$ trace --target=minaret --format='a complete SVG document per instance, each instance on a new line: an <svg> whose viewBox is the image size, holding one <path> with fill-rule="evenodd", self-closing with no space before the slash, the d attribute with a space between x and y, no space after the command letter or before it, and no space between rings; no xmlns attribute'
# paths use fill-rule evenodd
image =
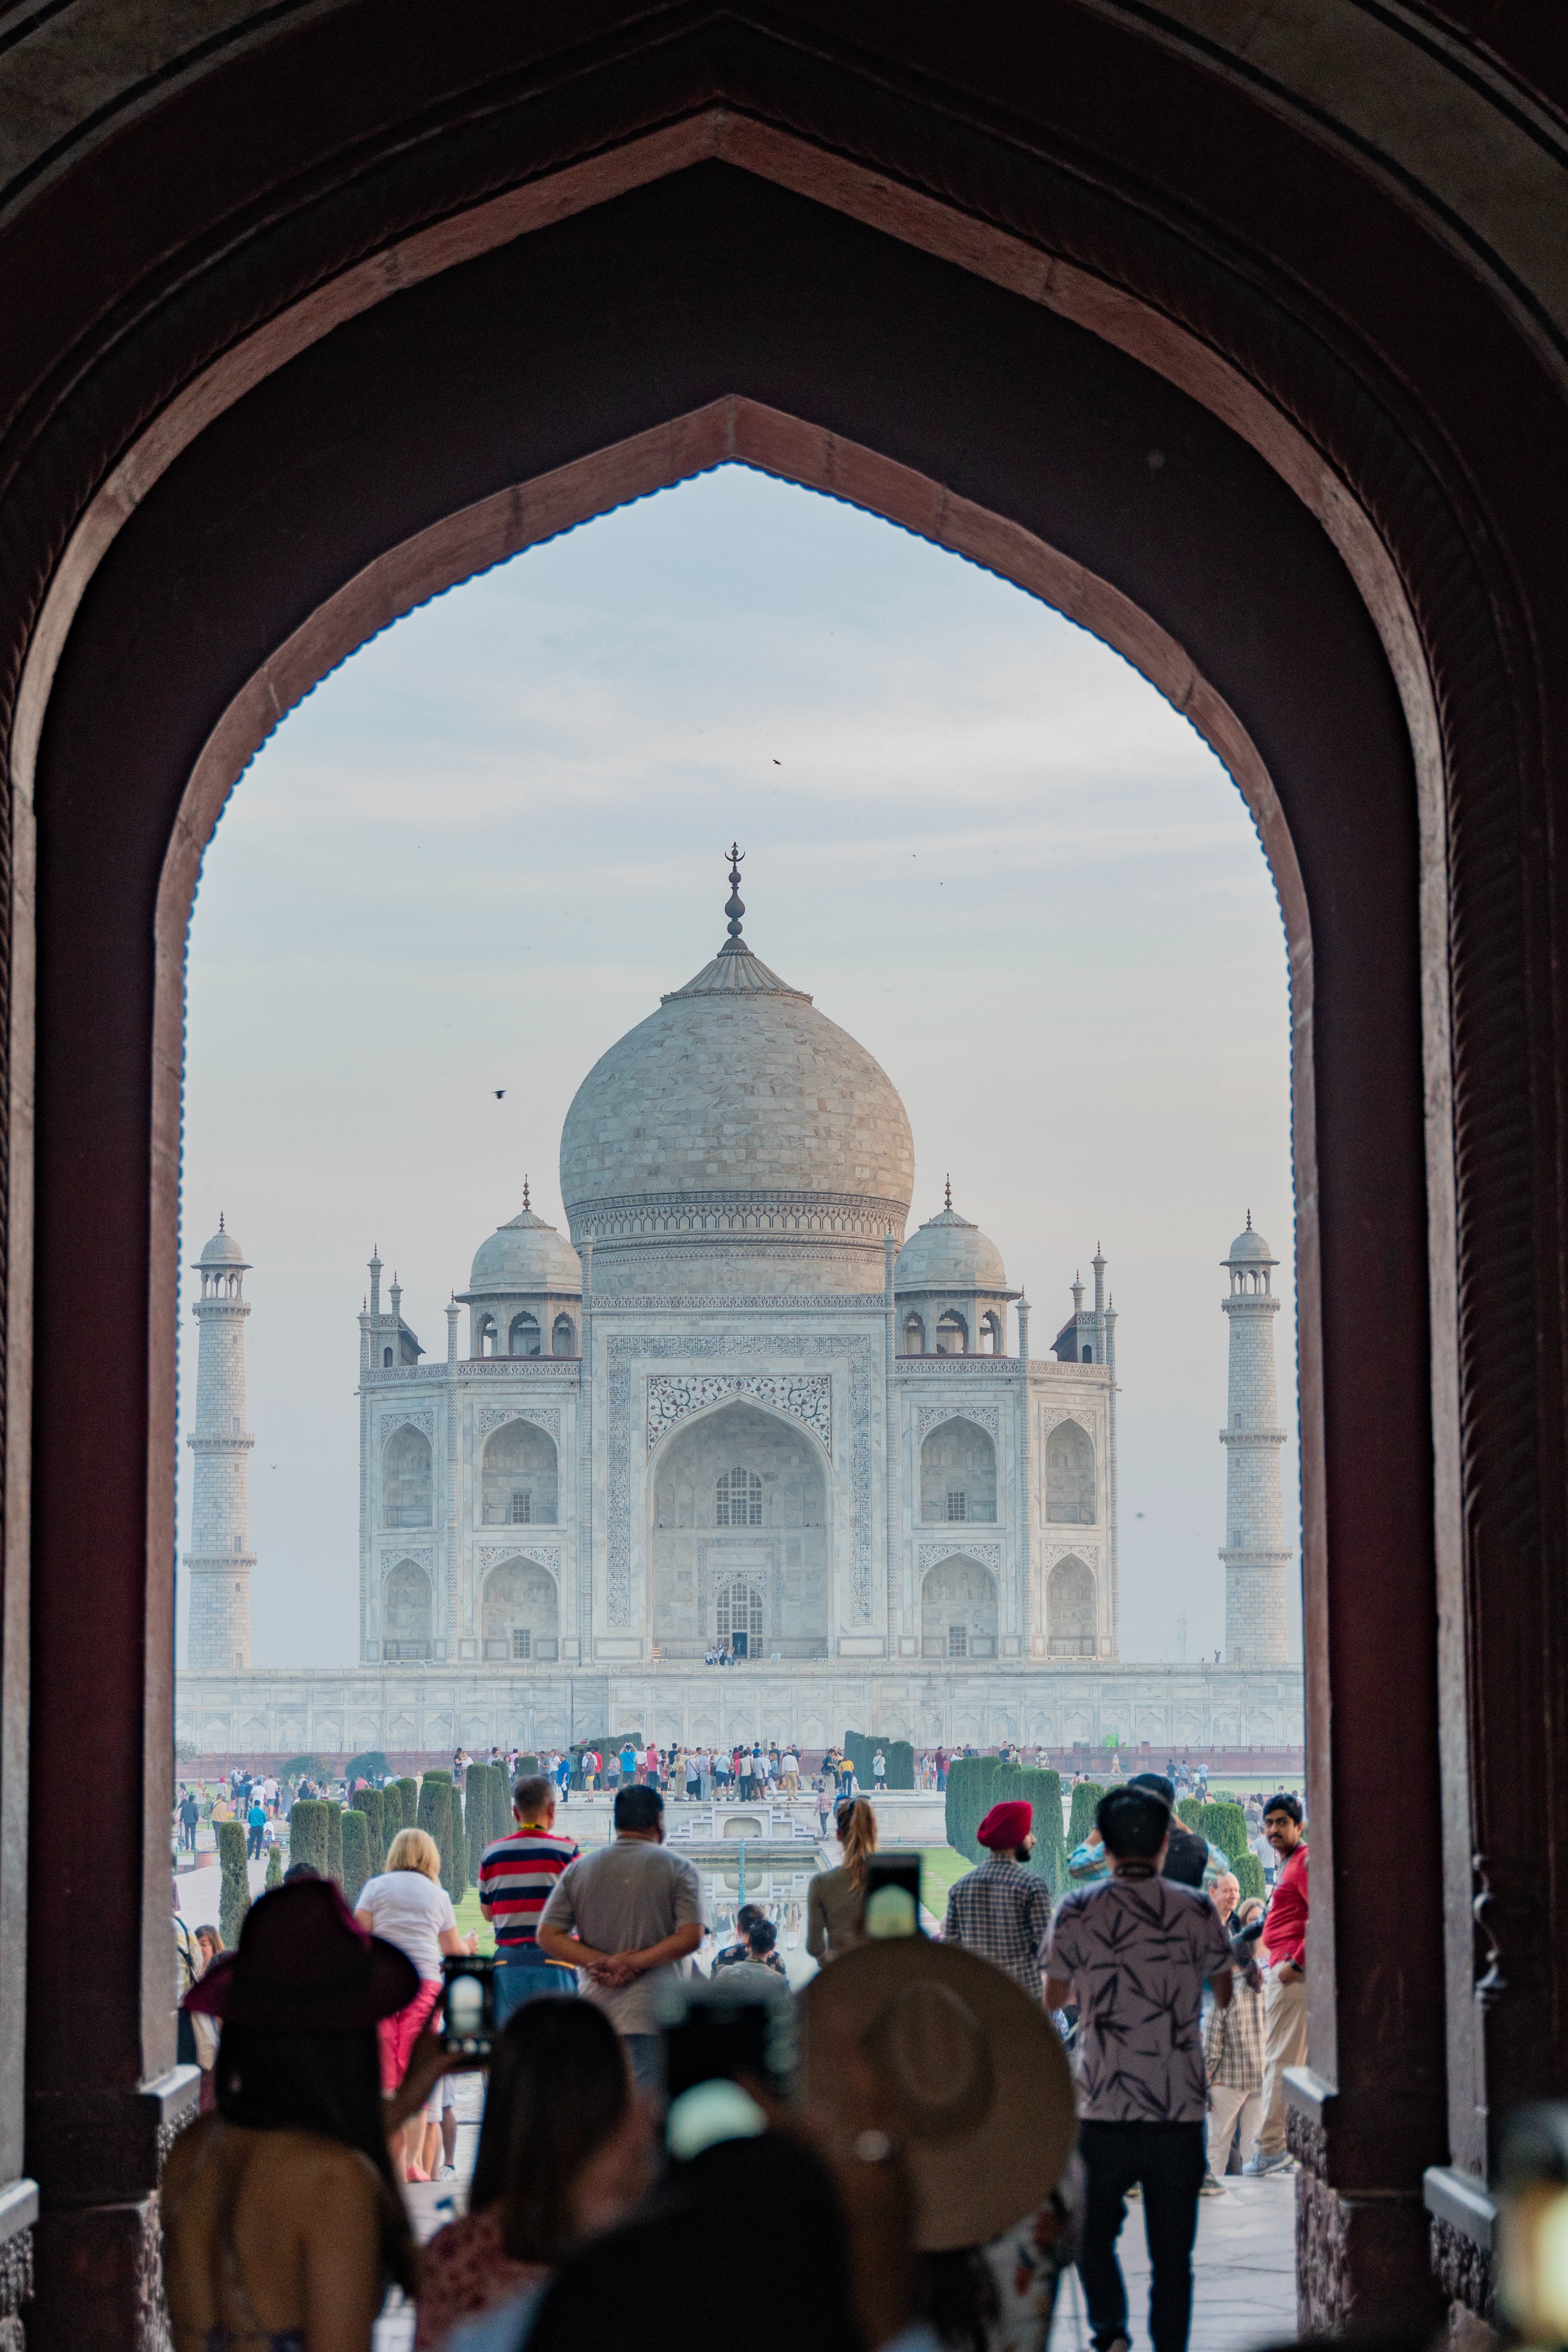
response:
<svg viewBox="0 0 1568 2352"><path fill-rule="evenodd" d="M255 1439L245 1429L244 1326L251 1308L243 1297L243 1275L249 1270L237 1240L226 1234L221 1217L219 1232L206 1244L195 1267L201 1277L201 1296L192 1308L200 1327L195 1429L186 1439L195 1454L192 1540L184 1560L191 1585L188 1656L191 1667L242 1672L250 1665L249 1580L255 1559L248 1548L247 1457Z"/></svg>
<svg viewBox="0 0 1568 2352"><path fill-rule="evenodd" d="M1228 1425L1220 1437L1227 1451L1227 1539L1219 1555L1226 1568L1226 1657L1232 1663L1283 1662L1288 1656L1286 1577L1295 1553L1283 1544L1280 1454L1287 1434L1278 1424L1274 1323L1281 1301L1271 1293L1271 1270L1279 1262L1253 1226L1249 1210L1246 1228L1234 1242L1225 1265L1230 1276L1230 1295L1222 1304L1229 1321Z"/></svg>

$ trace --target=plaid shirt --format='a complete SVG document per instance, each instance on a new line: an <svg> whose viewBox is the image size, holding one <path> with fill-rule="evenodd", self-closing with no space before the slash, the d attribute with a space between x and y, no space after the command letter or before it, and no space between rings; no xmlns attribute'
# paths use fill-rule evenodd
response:
<svg viewBox="0 0 1568 2352"><path fill-rule="evenodd" d="M1224 2011L1215 2004L1204 2028L1204 2053L1207 2077L1211 2085L1250 2091L1261 2090L1265 2068L1265 2032L1264 2002L1262 1991L1250 1989L1239 1969L1232 1973L1232 2000Z"/></svg>
<svg viewBox="0 0 1568 2352"><path fill-rule="evenodd" d="M1051 1925L1051 1897L1047 1883L1008 1857L994 1855L954 1885L949 1894L943 1937L997 1965L1037 2000L1042 1992L1041 1956Z"/></svg>

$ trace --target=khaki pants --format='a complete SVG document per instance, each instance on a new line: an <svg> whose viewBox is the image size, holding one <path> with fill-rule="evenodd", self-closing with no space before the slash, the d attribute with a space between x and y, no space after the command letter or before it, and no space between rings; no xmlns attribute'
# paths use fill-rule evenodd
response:
<svg viewBox="0 0 1568 2352"><path fill-rule="evenodd" d="M1224 2174L1232 2141L1239 2121L1239 2157L1243 2164L1255 2151L1263 2106L1261 2091L1215 2084L1211 2085L1207 2143L1209 2170L1217 2176Z"/></svg>
<svg viewBox="0 0 1568 2352"><path fill-rule="evenodd" d="M1305 1978L1286 1982L1275 1969L1268 1977L1266 1992L1266 2063L1262 2095L1263 2118L1257 2138L1257 2154L1269 2155L1284 2151L1286 2145L1284 2071L1305 2063L1307 2053L1307 2011Z"/></svg>

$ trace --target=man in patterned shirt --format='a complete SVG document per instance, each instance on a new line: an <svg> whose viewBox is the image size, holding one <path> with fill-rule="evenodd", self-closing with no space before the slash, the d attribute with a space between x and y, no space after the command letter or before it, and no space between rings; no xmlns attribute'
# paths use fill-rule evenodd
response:
<svg viewBox="0 0 1568 2352"><path fill-rule="evenodd" d="M1208 2087L1199 2025L1203 1988L1207 1978L1219 2011L1231 2001L1232 1950L1217 1912L1206 1895L1162 1876L1171 1823L1170 1808L1152 1789L1127 1787L1102 1799L1096 1817L1113 1874L1099 1885L1068 1892L1058 1910L1045 1957L1047 2004L1053 2009L1079 2003L1080 2147L1087 2174L1079 2264L1095 2352L1128 2352L1127 2299L1116 2251L1129 2187L1141 2182L1152 2268L1149 2326L1153 2352L1185 2352L1191 2318L1191 2258L1205 2160L1204 2132Z"/></svg>
<svg viewBox="0 0 1568 2352"><path fill-rule="evenodd" d="M1047 1883L1026 1868L1034 1845L1031 1803L1010 1800L992 1807L976 1831L977 1841L988 1850L989 1859L955 1884L950 1893L943 1932L944 1940L959 1945L998 1966L1037 2001L1042 1994L1041 1956L1050 1927L1051 1899Z"/></svg>

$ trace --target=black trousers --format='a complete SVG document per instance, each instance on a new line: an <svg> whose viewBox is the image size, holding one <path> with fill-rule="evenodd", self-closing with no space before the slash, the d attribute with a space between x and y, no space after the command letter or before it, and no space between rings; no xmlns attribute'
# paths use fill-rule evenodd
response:
<svg viewBox="0 0 1568 2352"><path fill-rule="evenodd" d="M1126 2216L1125 2191L1135 2181L1142 2185L1145 2230L1152 2268L1148 2332L1154 2352L1186 2352L1192 2305L1191 2252L1195 2234L1199 2192L1205 2168L1203 2123L1111 2123L1085 2120L1080 2126L1079 2147L1086 2171L1086 2198L1079 2263L1096 2352L1105 2352L1116 2337L1128 2335L1126 2286L1115 2246Z"/></svg>

